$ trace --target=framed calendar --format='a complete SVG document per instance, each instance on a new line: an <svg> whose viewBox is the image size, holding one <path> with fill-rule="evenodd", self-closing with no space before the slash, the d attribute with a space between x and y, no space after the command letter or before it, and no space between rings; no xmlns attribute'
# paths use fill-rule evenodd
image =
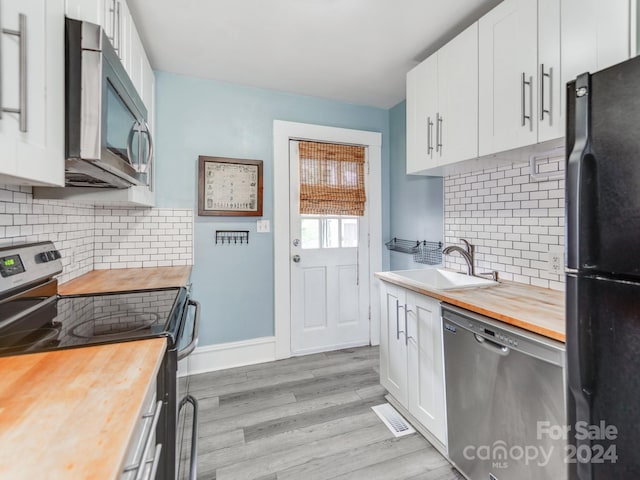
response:
<svg viewBox="0 0 640 480"><path fill-rule="evenodd" d="M199 156L198 177L198 215L203 216L262 216L263 206L263 161L219 157Z"/></svg>

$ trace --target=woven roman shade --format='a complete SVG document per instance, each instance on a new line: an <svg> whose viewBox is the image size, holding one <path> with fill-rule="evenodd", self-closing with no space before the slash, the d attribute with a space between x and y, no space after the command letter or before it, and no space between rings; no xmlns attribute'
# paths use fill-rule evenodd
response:
<svg viewBox="0 0 640 480"><path fill-rule="evenodd" d="M366 198L364 176L365 154L365 147L300 141L299 146L300 172L300 213L316 215L346 215L363 216Z"/></svg>

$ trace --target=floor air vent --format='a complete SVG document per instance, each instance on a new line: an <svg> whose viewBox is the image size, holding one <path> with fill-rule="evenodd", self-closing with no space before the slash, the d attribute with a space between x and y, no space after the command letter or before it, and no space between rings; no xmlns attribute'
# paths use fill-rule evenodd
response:
<svg viewBox="0 0 640 480"><path fill-rule="evenodd" d="M415 433L415 429L388 403L387 403L372 407L373 410L394 435L395 437L399 437L410 434Z"/></svg>

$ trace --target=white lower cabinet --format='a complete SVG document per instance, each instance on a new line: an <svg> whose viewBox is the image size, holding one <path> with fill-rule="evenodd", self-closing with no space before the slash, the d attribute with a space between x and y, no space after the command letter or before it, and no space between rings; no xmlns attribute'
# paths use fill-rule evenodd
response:
<svg viewBox="0 0 640 480"><path fill-rule="evenodd" d="M381 314L380 373L381 383L397 401L439 441L445 449L447 444L445 390L441 315L440 304L438 300L383 282L381 286L382 305Z"/></svg>
<svg viewBox="0 0 640 480"><path fill-rule="evenodd" d="M382 296L381 315L380 370L381 383L397 401L401 403L404 407L408 409L408 399L407 384L408 380L407 345L404 334L404 308L406 300L406 291L399 287L382 282L380 291Z"/></svg>
<svg viewBox="0 0 640 480"><path fill-rule="evenodd" d="M408 411L446 447L446 416L442 326L440 302L432 298L412 292L407 292L408 340Z"/></svg>

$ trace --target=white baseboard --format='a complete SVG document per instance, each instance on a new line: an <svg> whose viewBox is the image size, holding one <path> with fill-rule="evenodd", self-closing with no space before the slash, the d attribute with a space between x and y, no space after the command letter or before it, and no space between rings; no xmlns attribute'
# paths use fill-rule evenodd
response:
<svg viewBox="0 0 640 480"><path fill-rule="evenodd" d="M291 353L292 356L300 356L313 354L317 353L333 351L337 350L360 347L370 345L369 340L365 339L366 340L362 340L340 344L317 347L312 348L293 351Z"/></svg>
<svg viewBox="0 0 640 480"><path fill-rule="evenodd" d="M182 376L186 374L186 364L179 365L186 360L189 362L188 367L188 372L190 375L209 372L248 365L273 361L276 359L275 348L275 337L263 337L260 338L236 342L198 347L192 352L190 356L179 364L178 372L178 376Z"/></svg>

